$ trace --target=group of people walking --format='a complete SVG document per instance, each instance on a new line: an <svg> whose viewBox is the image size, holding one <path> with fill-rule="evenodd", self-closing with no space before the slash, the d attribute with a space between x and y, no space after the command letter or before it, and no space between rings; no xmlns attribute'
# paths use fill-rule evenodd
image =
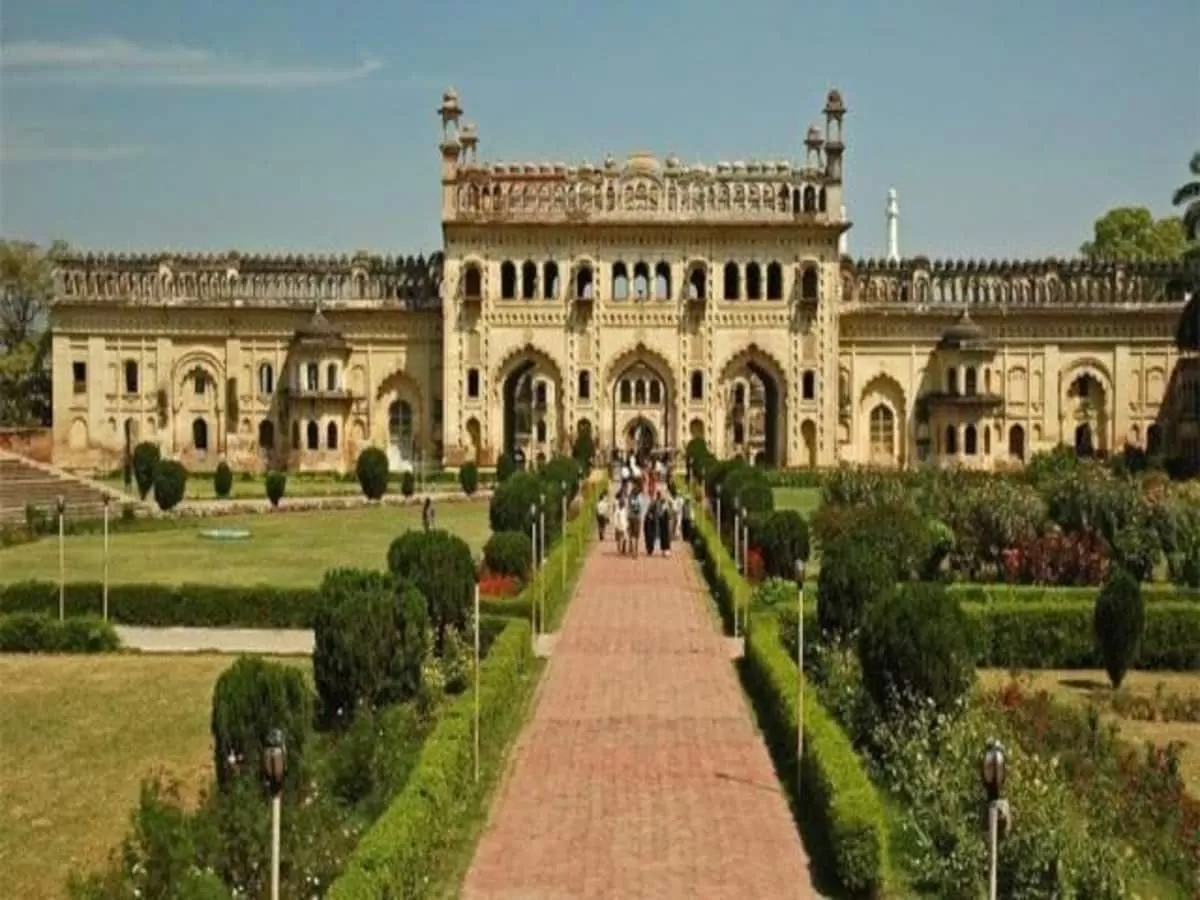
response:
<svg viewBox="0 0 1200 900"><path fill-rule="evenodd" d="M681 527L685 527L689 511L685 498L675 492L664 464L641 469L632 463L622 469L619 487L611 496L602 497L597 507L597 523L600 540L605 540L608 524L612 524L619 553L636 558L644 545L646 555L653 555L657 549L665 556L670 556L672 541L678 537Z"/></svg>

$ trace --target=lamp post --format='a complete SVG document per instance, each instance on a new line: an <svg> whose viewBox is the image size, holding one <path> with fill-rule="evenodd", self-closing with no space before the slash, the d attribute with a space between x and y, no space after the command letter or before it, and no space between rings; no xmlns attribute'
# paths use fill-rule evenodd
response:
<svg viewBox="0 0 1200 900"><path fill-rule="evenodd" d="M546 494L541 493L539 499L539 527L540 559L543 566L546 558ZM541 607L539 614L542 630L546 633L545 598L545 588L543 583L539 592L539 600Z"/></svg>
<svg viewBox="0 0 1200 900"><path fill-rule="evenodd" d="M287 753L284 732L276 727L269 732L263 752L263 764L264 772L271 794L272 833L271 838L271 900L279 900L281 796L287 767Z"/></svg>
<svg viewBox="0 0 1200 900"><path fill-rule="evenodd" d="M988 823L990 862L989 881L989 900L998 900L998 846L1002 828L1006 831L1010 820L1010 811L1008 803L1002 795L1006 774L1006 751L998 741L994 739L989 741L982 759L981 774L988 801Z"/></svg>
<svg viewBox="0 0 1200 900"><path fill-rule="evenodd" d="M537 524L537 507L535 503L531 503L530 508L531 534L531 552L533 568L533 577L538 583L538 590L540 593L540 582L537 577L539 568L538 559ZM538 607L536 594L531 605L531 630L535 647L537 635L537 613Z"/></svg>
<svg viewBox="0 0 1200 900"><path fill-rule="evenodd" d="M65 618L65 500L63 496L59 495L56 502L58 522L59 578L59 617L62 622Z"/></svg>
<svg viewBox="0 0 1200 900"><path fill-rule="evenodd" d="M795 562L795 570L799 605L797 641L798 658L797 740L797 782L796 787L798 804L801 795L802 779L802 763L804 740L804 689L805 685L804 670L804 589L805 561L798 558Z"/></svg>
<svg viewBox="0 0 1200 900"><path fill-rule="evenodd" d="M561 533L563 546L562 549L562 576L564 592L566 588L568 560L567 557L568 546L567 548L566 533L568 508L567 489L567 484L564 479L560 484L562 503Z"/></svg>
<svg viewBox="0 0 1200 900"><path fill-rule="evenodd" d="M109 557L109 529L110 497L106 493L103 499L103 571L102 594L102 613L104 621L108 621Z"/></svg>
<svg viewBox="0 0 1200 900"><path fill-rule="evenodd" d="M741 512L742 540L741 544L742 554L742 564L743 576L749 584L750 575L748 561L749 532L748 517L748 510L742 505ZM747 604L742 616L742 629L744 635L748 632L748 621L750 610L750 602L748 598Z"/></svg>
<svg viewBox="0 0 1200 900"><path fill-rule="evenodd" d="M477 784L480 776L480 655L481 651L480 630L480 588L477 580L474 590L474 776Z"/></svg>
<svg viewBox="0 0 1200 900"><path fill-rule="evenodd" d="M740 516L740 499L736 494L733 500L734 505L733 520L733 559L735 566L735 572L741 573L739 546L739 538L741 529ZM733 605L733 616L734 638L739 636L737 591L735 591L732 597Z"/></svg>

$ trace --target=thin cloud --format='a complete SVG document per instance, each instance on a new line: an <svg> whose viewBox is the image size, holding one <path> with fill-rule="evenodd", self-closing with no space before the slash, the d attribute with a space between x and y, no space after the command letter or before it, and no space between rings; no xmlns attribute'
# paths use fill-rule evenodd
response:
<svg viewBox="0 0 1200 900"><path fill-rule="evenodd" d="M314 87L339 84L362 79L383 68L382 60L367 56L352 66L325 66L291 65L236 59L219 55L207 49L175 45L141 45L123 38L104 36L77 42L23 41L0 46L0 69L4 70L6 79L74 84L98 84L230 88L279 89Z"/></svg>

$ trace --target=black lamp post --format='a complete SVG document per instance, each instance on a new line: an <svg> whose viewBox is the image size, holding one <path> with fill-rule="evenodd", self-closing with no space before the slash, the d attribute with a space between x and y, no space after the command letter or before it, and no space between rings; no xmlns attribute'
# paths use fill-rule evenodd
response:
<svg viewBox="0 0 1200 900"><path fill-rule="evenodd" d="M284 732L276 727L269 732L263 751L263 771L271 794L272 806L271 883L271 900L279 900L280 842L281 797L287 769L287 753Z"/></svg>
<svg viewBox="0 0 1200 900"><path fill-rule="evenodd" d="M1006 778L1007 757L1005 749L996 739L989 741L982 758L981 767L981 777L988 801L988 824L990 859L989 896L990 900L998 900L998 842L1003 833L1007 833L1011 818L1008 802L1003 797L1003 790Z"/></svg>

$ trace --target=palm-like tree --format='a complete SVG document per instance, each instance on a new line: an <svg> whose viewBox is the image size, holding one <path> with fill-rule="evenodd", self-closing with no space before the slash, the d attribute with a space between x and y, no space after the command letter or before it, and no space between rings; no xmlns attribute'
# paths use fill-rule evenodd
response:
<svg viewBox="0 0 1200 900"><path fill-rule="evenodd" d="M1194 179L1183 184L1175 192L1172 203L1176 206L1184 206L1182 220L1186 237L1192 245L1188 249L1188 254L1193 256L1200 255L1200 151L1196 151L1190 160L1189 169Z"/></svg>

